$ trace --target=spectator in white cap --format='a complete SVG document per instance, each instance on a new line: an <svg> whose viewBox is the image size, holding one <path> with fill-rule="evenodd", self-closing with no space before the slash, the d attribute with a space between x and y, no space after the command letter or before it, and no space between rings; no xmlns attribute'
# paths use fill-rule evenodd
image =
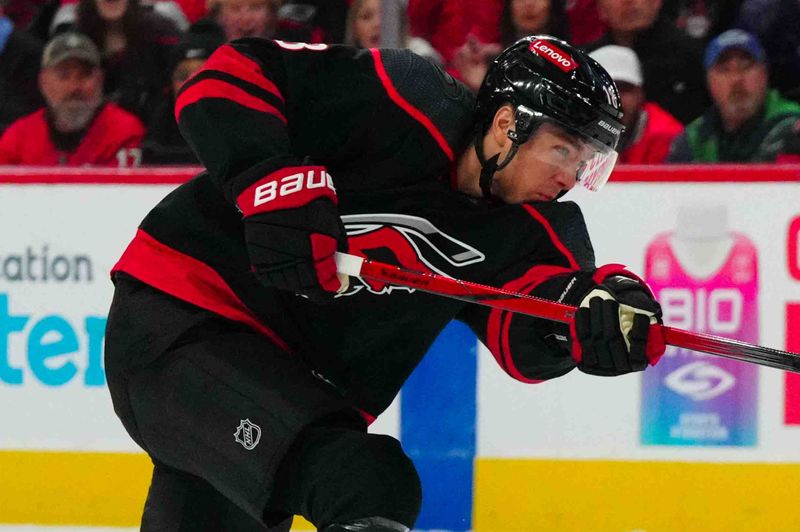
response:
<svg viewBox="0 0 800 532"><path fill-rule="evenodd" d="M637 55L631 48L615 45L608 45L591 52L590 56L603 66L609 73L619 89L624 114L622 121L625 126L625 131L621 137L618 149L620 155L618 162L628 164L653 164L663 162L668 154L671 143L683 130L682 124L655 102L646 101L641 65Z"/></svg>
<svg viewBox="0 0 800 532"><path fill-rule="evenodd" d="M800 115L800 105L784 98L768 85L768 66L763 48L755 36L740 29L733 29L722 33L709 44L706 50L704 63L707 70L707 83L714 104L699 118L688 125L685 132L674 141L668 160L674 162L771 162L776 160L778 154L793 133L793 127Z"/></svg>

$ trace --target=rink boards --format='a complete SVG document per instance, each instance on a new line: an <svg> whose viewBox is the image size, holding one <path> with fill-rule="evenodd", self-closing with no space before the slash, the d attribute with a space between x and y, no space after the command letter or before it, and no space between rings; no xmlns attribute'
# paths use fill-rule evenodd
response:
<svg viewBox="0 0 800 532"><path fill-rule="evenodd" d="M800 513L794 500L800 491L800 433L796 381L779 371L762 368L746 384L757 391L752 420L733 417L728 432L748 424L753 439L730 443L715 441L656 444L645 441L643 406L651 392L639 374L608 380L575 373L548 383L528 386L509 379L483 349L464 357L463 344L475 342L456 329L457 350L439 344L440 362L422 366L409 385L426 391L425 402L402 396L376 424L375 430L399 436L426 479L453 473L446 486L428 485L420 527L493 531L516 530L678 531L683 530L800 530ZM40 171L24 176L0 169L0 468L0 523L83 524L135 526L149 477L149 462L132 444L112 412L102 370L103 325L112 290L107 274L146 211L188 174L174 171L54 175ZM622 262L641 274L645 269L645 251L656 236L674 228L677 211L687 205L725 205L731 230L744 235L754 246L758 268L757 314L758 332L760 344L800 349L800 255L800 194L793 169L759 169L746 175L731 168L731 182L721 181L717 173L662 173L669 183L649 183L653 172L625 171L599 195L575 194L587 218L599 263ZM672 317L701 316L703 325L729 331L742 302L730 287L677 293ZM429 386L452 364L459 362L463 387ZM702 379L714 362L702 359L691 383ZM681 406L665 398L664 412ZM700 382L713 392L719 381ZM728 391L713 399L724 403Z"/></svg>

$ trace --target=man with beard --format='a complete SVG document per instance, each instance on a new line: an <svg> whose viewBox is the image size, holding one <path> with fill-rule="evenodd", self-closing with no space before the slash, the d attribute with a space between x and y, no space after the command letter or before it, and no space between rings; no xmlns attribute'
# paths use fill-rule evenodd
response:
<svg viewBox="0 0 800 532"><path fill-rule="evenodd" d="M792 136L793 127L800 116L800 105L782 97L777 90L768 88L768 69L765 52L756 37L742 30L735 29L724 32L709 44L705 56L708 88L714 103L702 116L687 126L685 132L674 140L668 162L774 162Z"/></svg>
<svg viewBox="0 0 800 532"><path fill-rule="evenodd" d="M103 80L99 51L89 38L79 33L65 33L53 38L46 46L42 56L41 70L38 78L39 88L46 101L45 107L14 122L0 138L0 164L59 165L75 166L90 165L117 166L124 167L137 165L140 158L140 147L145 129L137 118L112 103L104 103L102 94Z"/></svg>

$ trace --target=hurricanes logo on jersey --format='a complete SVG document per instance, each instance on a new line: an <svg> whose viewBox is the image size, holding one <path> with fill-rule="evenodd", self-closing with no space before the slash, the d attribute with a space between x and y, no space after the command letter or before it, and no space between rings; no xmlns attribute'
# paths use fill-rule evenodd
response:
<svg viewBox="0 0 800 532"><path fill-rule="evenodd" d="M446 234L424 218L407 215L388 213L346 215L342 217L348 236L349 252L356 255L392 264L414 271L450 276L442 269L449 267L463 267L485 260L485 255L475 248ZM377 295L388 294L396 290L415 292L413 288L388 285L385 283L360 279L351 279L350 288L339 296L350 296L364 290Z"/></svg>

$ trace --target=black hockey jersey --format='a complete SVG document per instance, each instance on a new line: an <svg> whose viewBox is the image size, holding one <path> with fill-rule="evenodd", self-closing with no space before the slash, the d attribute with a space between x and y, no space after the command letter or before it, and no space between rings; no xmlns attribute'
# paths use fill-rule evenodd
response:
<svg viewBox="0 0 800 532"><path fill-rule="evenodd" d="M464 320L479 336L508 375L530 383L563 375L575 366L568 352L552 339L553 323L392 286L352 278L349 289L327 305L317 305L302 297L261 285L251 271L244 240L242 216L234 204L239 192L272 171L309 161L326 167L335 184L351 253L421 271L428 271L547 297L561 293L560 283L577 269L594 269L593 253L579 207L569 202L497 205L453 191L447 176L471 135L473 97L463 85L420 57L403 50L358 50L344 46L310 45L247 38L222 47L182 89L175 106L181 129L208 170L175 190L150 212L115 269L190 303L248 325L270 337L278 345L300 357L370 415L379 415L389 404L443 327L452 319Z"/></svg>

